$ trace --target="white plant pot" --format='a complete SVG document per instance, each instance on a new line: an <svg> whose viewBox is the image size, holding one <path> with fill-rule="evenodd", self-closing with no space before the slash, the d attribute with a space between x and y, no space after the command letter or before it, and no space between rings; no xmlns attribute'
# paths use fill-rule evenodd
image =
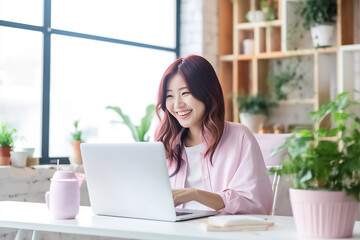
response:
<svg viewBox="0 0 360 240"><path fill-rule="evenodd" d="M262 128L266 118L266 116L262 114L252 114L243 112L239 114L239 115L241 123L245 125L247 127L254 133L256 133Z"/></svg>
<svg viewBox="0 0 360 240"><path fill-rule="evenodd" d="M10 152L11 160L11 165L17 167L25 167L26 165L27 156L27 152L25 151L12 151Z"/></svg>
<svg viewBox="0 0 360 240"><path fill-rule="evenodd" d="M288 85L290 84L286 84L282 86L281 87L281 91L286 94L289 94L292 90L292 88Z"/></svg>
<svg viewBox="0 0 360 240"><path fill-rule="evenodd" d="M331 46L331 39L333 35L334 29L335 28L334 25L316 25L318 26L313 26L311 29L311 33L314 47L322 47Z"/></svg>

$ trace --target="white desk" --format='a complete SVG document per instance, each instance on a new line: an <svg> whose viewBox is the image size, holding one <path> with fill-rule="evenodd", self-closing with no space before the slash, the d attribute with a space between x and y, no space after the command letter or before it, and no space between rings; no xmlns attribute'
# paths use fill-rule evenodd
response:
<svg viewBox="0 0 360 240"><path fill-rule="evenodd" d="M241 232L208 232L204 230L198 220L194 220L174 223L157 221L133 219L113 217L99 216L93 214L90 207L81 207L80 212L76 219L72 220L52 220L48 212L46 205L42 203L32 203L4 201L0 203L0 227L42 231L58 232L76 234L136 239L165 239L163 240L177 239L181 240L188 239L217 239L221 240L230 239L275 239L279 240L286 239L297 239L301 238L296 232L294 222L292 217L282 217L278 216L274 217L275 226L269 230L255 233ZM356 222L353 239L360 239L360 222Z"/></svg>

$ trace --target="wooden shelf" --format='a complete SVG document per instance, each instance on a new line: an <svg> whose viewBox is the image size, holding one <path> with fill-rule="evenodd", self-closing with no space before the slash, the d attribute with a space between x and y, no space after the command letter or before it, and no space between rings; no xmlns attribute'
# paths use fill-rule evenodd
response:
<svg viewBox="0 0 360 240"><path fill-rule="evenodd" d="M256 57L259 59L265 59L280 58L287 56L286 53L280 52L282 51L278 51L276 52L265 53L261 53Z"/></svg>
<svg viewBox="0 0 360 240"><path fill-rule="evenodd" d="M299 50L284 52L279 51L275 52L265 53L260 53L257 57L257 58L262 59L269 59L280 58L296 56L303 56L312 55L316 52L313 50L309 49L307 50Z"/></svg>
<svg viewBox="0 0 360 240"><path fill-rule="evenodd" d="M281 26L281 20L276 20L272 21L268 21L254 22L240 23L236 25L236 28L239 30L250 30L255 28L266 27Z"/></svg>
<svg viewBox="0 0 360 240"><path fill-rule="evenodd" d="M355 44L357 45L349 45L341 46L341 50L344 51L350 51L348 52L356 51L360 51L360 44Z"/></svg>
<svg viewBox="0 0 360 240"><path fill-rule="evenodd" d="M253 54L254 55L250 55L240 54L242 55L238 55L236 58L236 59L241 61L242 60L251 60L255 58L257 56Z"/></svg>
<svg viewBox="0 0 360 240"><path fill-rule="evenodd" d="M309 108L317 111L320 106L338 93L354 88L353 80L357 77L357 73L353 73L355 61L352 52L360 52L360 15L356 14L360 11L360 0L337 0L338 13L336 30L331 47L321 48L313 48L310 31L302 32L303 38L299 38L296 31L288 31L298 21L297 17L293 12L303 0L273 0L276 4L276 14L278 19L273 21L247 22L245 16L248 11L260 10L260 0L218 0L219 12L219 50L220 56L219 77L225 95L232 94L234 100L240 92L253 95L260 93L268 93L272 90L267 81L270 72L284 70L276 67L279 58L283 62L295 61L299 57L304 59L298 69L305 68L306 92L296 92L291 96L304 96L303 99L291 99L279 102L283 115L277 116L280 123L285 115L290 114L288 110L299 110L293 108L292 104L300 104L299 108L304 111L300 114L292 114L304 117ZM238 110L235 101L228 100L226 104L226 112L227 120L238 122ZM245 55L243 47L245 39L253 39L255 54ZM292 35L299 45L293 46L288 40ZM300 48L294 51L288 49ZM299 122L305 124L309 122Z"/></svg>
<svg viewBox="0 0 360 240"><path fill-rule="evenodd" d="M316 53L322 53L326 54L329 53L329 54L333 53L337 53L337 52L339 48L337 47L331 47L327 48L311 49L306 49L296 50L284 52L280 51L274 52L265 53L261 53L255 56L259 59L268 59L279 58L295 56L303 56L312 55Z"/></svg>
<svg viewBox="0 0 360 240"><path fill-rule="evenodd" d="M224 55L220 57L220 60L223 61L233 61L235 59L234 55Z"/></svg>
<svg viewBox="0 0 360 240"><path fill-rule="evenodd" d="M335 47L319 48L315 49L315 52L320 53L328 54L329 52L329 54L336 53L338 52L339 48L335 46Z"/></svg>
<svg viewBox="0 0 360 240"><path fill-rule="evenodd" d="M285 105L292 104L314 104L316 100L313 98L310 98L306 99L293 99L283 100L279 101L279 104Z"/></svg>

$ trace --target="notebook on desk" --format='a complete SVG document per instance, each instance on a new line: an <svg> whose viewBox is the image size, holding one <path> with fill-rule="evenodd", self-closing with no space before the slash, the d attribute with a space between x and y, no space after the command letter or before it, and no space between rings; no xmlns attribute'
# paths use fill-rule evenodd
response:
<svg viewBox="0 0 360 240"><path fill-rule="evenodd" d="M113 216L169 221L179 221L215 215L216 211L189 210L187 209L175 209L172 194L168 172L166 164L166 158L163 144L160 142L146 143L130 143L106 144L84 143L80 146L87 183L91 206L95 214Z"/></svg>

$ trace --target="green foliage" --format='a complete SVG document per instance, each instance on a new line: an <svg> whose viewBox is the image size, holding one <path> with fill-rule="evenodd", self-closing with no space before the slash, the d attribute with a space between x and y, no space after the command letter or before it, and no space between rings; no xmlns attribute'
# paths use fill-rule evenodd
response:
<svg viewBox="0 0 360 240"><path fill-rule="evenodd" d="M304 34L305 30L303 26L304 24L304 20L301 16L300 14L302 10L303 4L297 4L292 14L292 21L288 23L287 32L286 37L287 35L286 43L287 41L287 49L290 50L298 50L301 42L300 40L304 38Z"/></svg>
<svg viewBox="0 0 360 240"><path fill-rule="evenodd" d="M257 94L256 96L244 95L240 95L237 99L237 103L240 112L245 112L253 114L263 114L267 116L268 117L270 116L272 111L278 104L274 101L268 96L260 95L262 94Z"/></svg>
<svg viewBox="0 0 360 240"><path fill-rule="evenodd" d="M282 161L280 169L271 168L269 172L273 173L277 172L280 175L294 175L292 186L298 189L323 189L333 191L346 191L348 195L352 195L357 201L360 201L360 134L359 130L360 124L360 118L350 110L352 106L360 104L360 102L350 101L347 92L338 95L334 101L330 101L325 104L318 110L310 113L313 118L314 130L298 130L293 132L283 145L278 148L273 150L274 154L284 149L288 149L288 161ZM332 115L335 127L331 129L318 127L324 118L330 114Z"/></svg>
<svg viewBox="0 0 360 240"><path fill-rule="evenodd" d="M261 0L260 4L262 9L265 14L265 21L271 21L275 20L275 15L274 10L275 6L274 5L274 1L271 0L270 3L266 0Z"/></svg>
<svg viewBox="0 0 360 240"><path fill-rule="evenodd" d="M292 89L298 88L296 89L302 90L302 86L301 83L303 80L303 74L298 74L297 71L299 69L299 65L301 61L301 58L298 58L297 62L295 66L288 65L283 69L276 75L271 72L269 73L268 78L268 83L271 88L272 88L274 93L277 100L286 100L288 96L287 97L287 93L283 91L283 86L288 86ZM277 64L281 67L282 63L280 60L277 60Z"/></svg>
<svg viewBox="0 0 360 240"><path fill-rule="evenodd" d="M83 141L82 136L82 131L78 129L80 128L78 128L79 122L81 120L78 120L74 121L74 128L75 128L74 132L71 133L71 134L73 141Z"/></svg>
<svg viewBox="0 0 360 240"><path fill-rule="evenodd" d="M145 136L150 127L152 118L153 118L155 111L155 105L151 104L147 106L145 115L141 120L141 124L138 126L134 125L131 121L129 117L130 116L125 115L120 108L121 107L109 106L105 108L107 109L111 109L118 113L120 117L121 117L123 121L122 123L128 126L131 131L133 137L135 141L140 142L145 142L149 141L149 137L145 138Z"/></svg>
<svg viewBox="0 0 360 240"><path fill-rule="evenodd" d="M16 141L16 137L15 135L17 131L15 128L11 128L9 127L7 122L1 122L0 137L0 146L3 147L13 147L14 142Z"/></svg>
<svg viewBox="0 0 360 240"><path fill-rule="evenodd" d="M300 13L301 17L302 16L304 20L303 26L304 24L305 29L310 29L310 27L319 24L327 24L334 23L336 22L337 10L337 1L335 0L306 0L305 4L302 9Z"/></svg>

